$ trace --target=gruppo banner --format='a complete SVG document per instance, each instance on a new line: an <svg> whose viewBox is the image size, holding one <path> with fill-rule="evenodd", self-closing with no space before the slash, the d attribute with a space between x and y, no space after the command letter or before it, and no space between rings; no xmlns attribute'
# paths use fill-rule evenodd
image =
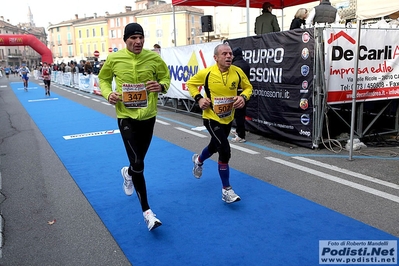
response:
<svg viewBox="0 0 399 266"><path fill-rule="evenodd" d="M220 42L212 42L208 43L194 45L166 48L162 48L161 52L161 56L168 66L171 77L171 85L167 92L164 96L179 99L192 99L186 87L186 82L201 69L208 67L215 64L214 55L214 49Z"/></svg>
<svg viewBox="0 0 399 266"><path fill-rule="evenodd" d="M313 80L314 44L313 29L286 31L230 40L228 41L232 48L240 46L243 51L243 57L250 64L251 69L249 78L253 87L253 94L247 105L246 118L246 128L252 131L257 131L283 137L298 145L313 148Z"/></svg>
<svg viewBox="0 0 399 266"><path fill-rule="evenodd" d="M355 61L358 57L358 70L356 101L372 101L399 98L399 33L398 29L360 29L359 55L356 57L357 42L356 29L329 28L324 30L323 33L326 57L325 64L325 75L328 93L327 103L334 104L352 102L352 90L355 85Z"/></svg>

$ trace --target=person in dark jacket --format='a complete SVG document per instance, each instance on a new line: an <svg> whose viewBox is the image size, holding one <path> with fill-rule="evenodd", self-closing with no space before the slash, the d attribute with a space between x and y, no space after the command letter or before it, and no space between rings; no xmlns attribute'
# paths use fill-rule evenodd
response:
<svg viewBox="0 0 399 266"><path fill-rule="evenodd" d="M336 8L332 6L329 0L320 0L320 4L313 9L306 20L306 25L313 25L317 23L319 24L322 23L328 23L330 24L335 23L339 23L340 19L339 15Z"/></svg>
<svg viewBox="0 0 399 266"><path fill-rule="evenodd" d="M240 109L236 109L234 117L236 125L236 130L232 130L231 133L235 136L230 140L233 142L239 142L241 143L246 141L245 138L246 133L245 130L245 122L246 108L246 104L244 107ZM242 53L242 48L240 47L236 47L232 50L234 58L233 56L232 64L241 68L249 80L250 72L250 66L248 62L244 60ZM242 91L242 88L238 87L237 95L241 95Z"/></svg>
<svg viewBox="0 0 399 266"><path fill-rule="evenodd" d="M302 25L306 25L306 18L307 18L309 14L306 8L299 8L295 15L293 20L292 21L290 26L290 30L297 29L302 27Z"/></svg>
<svg viewBox="0 0 399 266"><path fill-rule="evenodd" d="M278 25L277 17L271 13L273 6L270 2L264 2L262 8L262 15L258 16L255 21L255 28L254 30L255 34L259 35L272 32L279 32L280 30L279 23Z"/></svg>

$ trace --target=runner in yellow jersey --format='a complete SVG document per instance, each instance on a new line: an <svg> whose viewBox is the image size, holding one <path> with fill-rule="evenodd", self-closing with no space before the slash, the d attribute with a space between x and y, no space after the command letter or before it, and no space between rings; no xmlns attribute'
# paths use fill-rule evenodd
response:
<svg viewBox="0 0 399 266"><path fill-rule="evenodd" d="M218 153L218 170L222 185L222 200L228 203L238 202L241 198L235 193L230 184L229 161L231 157L231 151L228 139L234 117L234 113L235 109L243 108L250 97L252 93L252 86L248 78L239 67L232 65L233 56L231 47L226 43L216 45L214 52L215 65L201 70L196 74L190 78L187 84L190 94L195 100L203 111L202 116L204 125L212 137L207 147L202 150L201 154L193 154L192 159L194 164L193 171L193 175L197 178L202 177L203 164L206 159L210 158L213 154ZM239 86L243 89L241 94L237 96L237 90ZM204 88L204 92L200 93L200 88Z"/></svg>

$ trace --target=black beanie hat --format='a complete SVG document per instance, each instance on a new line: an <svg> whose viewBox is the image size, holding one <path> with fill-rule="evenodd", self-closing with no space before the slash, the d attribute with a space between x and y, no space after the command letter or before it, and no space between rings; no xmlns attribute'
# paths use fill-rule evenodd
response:
<svg viewBox="0 0 399 266"><path fill-rule="evenodd" d="M233 56L237 57L238 56L242 56L242 49L239 47L235 47L237 48L234 48L232 52L233 54Z"/></svg>
<svg viewBox="0 0 399 266"><path fill-rule="evenodd" d="M140 35L144 36L144 32L142 26L140 24L136 23L129 23L131 24L126 25L124 31L124 35L123 39L126 43L126 41L130 36L137 34L141 34Z"/></svg>

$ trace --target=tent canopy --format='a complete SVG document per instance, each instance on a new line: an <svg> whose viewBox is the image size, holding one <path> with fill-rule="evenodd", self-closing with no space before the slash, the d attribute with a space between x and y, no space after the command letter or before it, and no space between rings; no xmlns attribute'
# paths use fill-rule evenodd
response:
<svg viewBox="0 0 399 266"><path fill-rule="evenodd" d="M397 18L399 14L399 0L380 0L377 2L374 0L357 0L357 11L356 9L357 18L362 20L382 17L391 15L392 18Z"/></svg>
<svg viewBox="0 0 399 266"><path fill-rule="evenodd" d="M246 0L172 0L172 5L179 6L177 5L188 6L226 6L243 7L247 7L247 2ZM263 2L269 2L273 5L275 9L282 9L286 7L294 6L311 2L315 0L249 0L249 5L248 7L253 8L262 8Z"/></svg>

